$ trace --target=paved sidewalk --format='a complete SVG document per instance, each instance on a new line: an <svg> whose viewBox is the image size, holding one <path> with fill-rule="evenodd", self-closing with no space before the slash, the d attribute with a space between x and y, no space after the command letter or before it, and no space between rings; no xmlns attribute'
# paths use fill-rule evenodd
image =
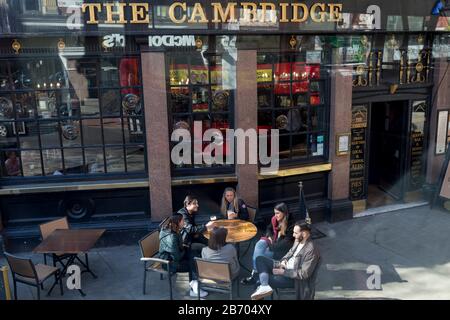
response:
<svg viewBox="0 0 450 320"><path fill-rule="evenodd" d="M427 206L355 219L334 224L320 223L315 226L328 237L316 240L323 258L323 263L318 275L316 299L450 299L450 229L450 213L435 210L430 211ZM157 275L149 274L147 296L142 295L143 267L139 260L140 256L138 245L101 248L96 248L90 255L90 264L99 277L94 279L88 274L82 275L82 286L87 295L83 298L76 292L65 289L64 299L169 299L167 280L161 281ZM378 265L381 269L381 290L368 290L366 283L369 276L366 271L369 265ZM187 274L179 274L174 285L174 299L191 299L189 295ZM19 285L19 299L33 299L36 295L34 288ZM248 299L253 288L240 286L241 299ZM54 290L50 298L44 295L44 299L60 299L59 290ZM251 250L243 258L243 263L249 267ZM227 299L227 295L211 294L210 299ZM29 254L37 263L43 260L41 255ZM282 299L292 299L292 296L286 295ZM0 265L6 263L0 259ZM244 270L242 276L248 275ZM241 252L246 251L243 245Z"/></svg>

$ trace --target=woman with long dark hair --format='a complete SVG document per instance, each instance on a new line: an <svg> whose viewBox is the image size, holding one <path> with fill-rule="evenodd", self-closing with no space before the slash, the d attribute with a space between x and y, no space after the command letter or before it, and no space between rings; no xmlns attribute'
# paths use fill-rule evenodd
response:
<svg viewBox="0 0 450 320"><path fill-rule="evenodd" d="M235 248L232 244L227 244L226 239L228 232L227 228L219 227L214 227L210 234L210 238L207 247L203 248L202 253L202 258L207 260L214 261L226 262L230 264L232 279L239 275L240 268L237 255L237 252Z"/></svg>
<svg viewBox="0 0 450 320"><path fill-rule="evenodd" d="M289 213L287 205L284 203L279 203L274 208L274 214L271 219L271 223L267 228L266 234L257 242L254 249L252 261L253 261L253 269L251 275L240 282L243 284L251 284L255 283L257 279L256 262L256 258L259 256L265 256L265 257L277 260L284 256L289 250L291 248L294 241L293 234L293 230L295 223L294 219Z"/></svg>

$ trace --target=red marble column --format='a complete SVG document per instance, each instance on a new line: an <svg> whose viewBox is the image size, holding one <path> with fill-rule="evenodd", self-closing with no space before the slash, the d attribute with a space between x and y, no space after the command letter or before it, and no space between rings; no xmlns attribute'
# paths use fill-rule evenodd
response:
<svg viewBox="0 0 450 320"><path fill-rule="evenodd" d="M141 52L143 88L145 107L146 136L149 177L149 184L151 211L151 217L152 221L159 221L172 214L171 165L169 139L168 116L167 100L166 89L165 56L163 52Z"/></svg>
<svg viewBox="0 0 450 320"><path fill-rule="evenodd" d="M433 102L430 121L430 131L428 143L427 166L427 171L426 182L430 184L437 183L442 165L445 157L445 155L435 155L437 130L437 119L439 110L450 110L450 71L449 62L445 59L441 59L436 61L433 80L435 85L433 89L432 98Z"/></svg>
<svg viewBox="0 0 450 320"><path fill-rule="evenodd" d="M236 78L235 123L235 129L239 128L244 130L257 128L257 80L256 76L257 72L257 55L256 50L238 50L236 70ZM258 164L236 164L236 172L238 180L238 193L249 205L258 206ZM248 144L245 151L248 156ZM244 150L236 150L236 152L244 152Z"/></svg>
<svg viewBox="0 0 450 320"><path fill-rule="evenodd" d="M331 71L330 119L330 131L329 158L332 165L332 170L329 176L329 198L331 201L330 215L331 214L330 220L334 221L351 218L352 216L352 208L349 197L350 154L337 157L336 153L337 135L351 133L352 90L352 68L343 66L334 66Z"/></svg>

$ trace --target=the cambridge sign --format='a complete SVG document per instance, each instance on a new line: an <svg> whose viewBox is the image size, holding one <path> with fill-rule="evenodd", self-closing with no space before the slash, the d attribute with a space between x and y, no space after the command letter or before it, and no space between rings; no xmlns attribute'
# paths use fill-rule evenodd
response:
<svg viewBox="0 0 450 320"><path fill-rule="evenodd" d="M320 2L309 5L302 2L291 3L287 2L278 3L268 2L230 2L225 4L218 2L213 2L206 4L198 2L193 3L181 2L172 2L168 7L168 19L175 24L189 23L187 24L210 23L243 23L247 24L256 23L303 23L310 21L318 23L327 22L341 22L342 18L343 4L323 3ZM86 24L93 25L101 23L108 24L149 24L151 15L149 3L83 3L81 9L86 16ZM101 12L104 19L98 18ZM279 12L279 14L271 14L269 13Z"/></svg>

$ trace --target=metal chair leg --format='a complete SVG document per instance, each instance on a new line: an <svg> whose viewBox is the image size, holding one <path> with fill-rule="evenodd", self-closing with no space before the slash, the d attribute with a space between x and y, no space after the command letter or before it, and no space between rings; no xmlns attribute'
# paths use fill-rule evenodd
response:
<svg viewBox="0 0 450 320"><path fill-rule="evenodd" d="M37 287L37 300L40 300L41 298L40 289L41 291L39 284Z"/></svg>
<svg viewBox="0 0 450 320"><path fill-rule="evenodd" d="M44 264L47 264L47 256L48 255L44 254Z"/></svg>
<svg viewBox="0 0 450 320"><path fill-rule="evenodd" d="M170 271L168 275L169 282L170 298L170 300L173 300L172 285L172 281Z"/></svg>
<svg viewBox="0 0 450 320"><path fill-rule="evenodd" d="M17 295L17 284L15 278L13 279L14 293L14 299L17 300L18 300Z"/></svg>
<svg viewBox="0 0 450 320"><path fill-rule="evenodd" d="M147 273L146 266L144 266L144 274L143 289L143 295L147 294L146 293L146 283Z"/></svg>
<svg viewBox="0 0 450 320"><path fill-rule="evenodd" d="M230 288L230 300L233 300L233 285L231 281Z"/></svg>
<svg viewBox="0 0 450 320"><path fill-rule="evenodd" d="M198 300L201 300L200 294L201 290L200 281L197 280L198 285L197 288L197 292L198 290L197 294Z"/></svg>
<svg viewBox="0 0 450 320"><path fill-rule="evenodd" d="M63 296L64 292L63 293L63 288L62 277L59 277L59 281L61 296ZM55 274L55 281L57 281L58 280L59 272Z"/></svg>

